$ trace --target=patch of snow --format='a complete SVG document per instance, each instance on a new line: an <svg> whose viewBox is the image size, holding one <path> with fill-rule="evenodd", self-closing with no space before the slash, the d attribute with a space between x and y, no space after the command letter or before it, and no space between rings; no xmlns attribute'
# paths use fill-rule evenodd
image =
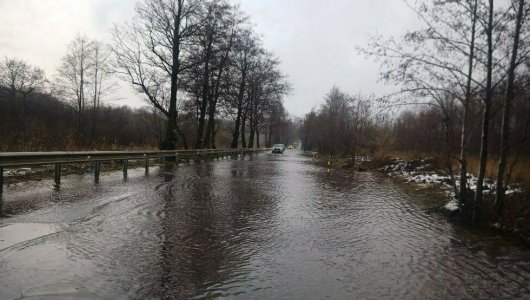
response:
<svg viewBox="0 0 530 300"><path fill-rule="evenodd" d="M453 212L459 209L458 201L455 199L451 199L444 207L444 208L452 212Z"/></svg>
<svg viewBox="0 0 530 300"><path fill-rule="evenodd" d="M355 156L355 161L358 162L370 162L372 161L371 157L365 156Z"/></svg>
<svg viewBox="0 0 530 300"><path fill-rule="evenodd" d="M508 195L516 193L520 193L524 192L521 190L523 189L517 188L513 189L509 189L505 191L505 194Z"/></svg>
<svg viewBox="0 0 530 300"><path fill-rule="evenodd" d="M444 192L454 197L454 194L451 182L451 178L442 171L425 171L426 167L432 162L433 158L425 158L421 160L404 161L400 159L394 158L389 161L391 162L380 170L391 176L400 176L407 182L413 182L417 184L436 185L440 186ZM493 180L487 179L483 181L483 194L495 194L496 184ZM467 187L471 190L476 190L477 184L477 178L471 174L467 173L466 176ZM506 195L523 192L522 189L509 186L506 189ZM456 173L454 176L455 184L460 189L460 176Z"/></svg>

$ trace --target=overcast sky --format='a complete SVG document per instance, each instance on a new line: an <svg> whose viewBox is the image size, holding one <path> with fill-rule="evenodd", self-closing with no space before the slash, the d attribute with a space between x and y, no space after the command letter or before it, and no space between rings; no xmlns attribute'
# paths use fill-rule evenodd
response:
<svg viewBox="0 0 530 300"><path fill-rule="evenodd" d="M251 16L251 22L256 25L256 31L262 35L265 46L280 58L282 70L286 73L294 88L293 93L286 98L285 104L290 113L300 116L308 112L320 102L327 91L334 85L350 93L383 93L389 89L377 83L378 65L358 54L355 47L365 45L369 36L377 33L385 36L400 35L417 24L417 19L401 0L234 0L234 3L241 3L241 9ZM68 43L78 33L85 34L94 39L109 41L109 28L115 23L121 23L133 17L135 0L0 0L0 57L18 57L45 69L49 78L53 78ZM112 103L140 106L145 104L140 96L132 93L125 82L116 95L122 99Z"/></svg>

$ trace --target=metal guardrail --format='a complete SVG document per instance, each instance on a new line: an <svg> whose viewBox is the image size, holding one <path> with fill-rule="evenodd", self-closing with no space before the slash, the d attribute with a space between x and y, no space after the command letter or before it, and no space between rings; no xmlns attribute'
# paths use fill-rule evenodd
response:
<svg viewBox="0 0 530 300"><path fill-rule="evenodd" d="M123 161L123 170L124 176L127 176L128 160L144 160L144 166L147 174L149 169L150 159L169 158L174 159L178 161L182 159L186 160L193 159L222 157L240 154L245 154L261 152L269 149L198 149L196 150L153 151L90 151L68 152L6 152L0 153L0 213L2 209L3 175L4 169L8 169L20 167L47 165L55 165L55 171L54 177L56 185L59 185L61 177L61 166L66 164L75 163L94 163L94 170L95 180L99 182L99 176L102 162Z"/></svg>
<svg viewBox="0 0 530 300"><path fill-rule="evenodd" d="M62 164L103 161L124 160L144 159L172 157L177 158L189 158L205 156L219 155L242 154L264 151L263 149L198 149L196 150L155 151L90 151L68 152L6 152L0 153L0 168L7 168L38 165L46 165L60 163Z"/></svg>

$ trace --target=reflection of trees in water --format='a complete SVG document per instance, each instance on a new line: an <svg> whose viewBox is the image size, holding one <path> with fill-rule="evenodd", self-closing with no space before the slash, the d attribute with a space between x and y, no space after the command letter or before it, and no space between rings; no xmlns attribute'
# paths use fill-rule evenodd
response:
<svg viewBox="0 0 530 300"><path fill-rule="evenodd" d="M224 163L219 162L198 164L188 168L177 169L175 176L165 175L166 186L163 195L166 201L165 208L165 217L161 220L165 238L162 243L160 262L162 273L160 279L161 294L169 298L186 298L199 295L214 296L216 291L211 289L216 285L221 285L237 277L243 277L251 271L245 269L249 259L263 241L258 233L260 222L251 222L257 217L266 219L274 212L270 210L272 199L262 187L256 184L258 177L258 170L253 164L237 160Z"/></svg>

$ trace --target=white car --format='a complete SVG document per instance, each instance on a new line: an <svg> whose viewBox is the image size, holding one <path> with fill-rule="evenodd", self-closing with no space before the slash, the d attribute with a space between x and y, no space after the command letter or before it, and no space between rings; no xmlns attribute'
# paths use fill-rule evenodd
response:
<svg viewBox="0 0 530 300"><path fill-rule="evenodd" d="M272 148L272 153L278 153L282 154L285 150L285 145L283 144L274 144Z"/></svg>

